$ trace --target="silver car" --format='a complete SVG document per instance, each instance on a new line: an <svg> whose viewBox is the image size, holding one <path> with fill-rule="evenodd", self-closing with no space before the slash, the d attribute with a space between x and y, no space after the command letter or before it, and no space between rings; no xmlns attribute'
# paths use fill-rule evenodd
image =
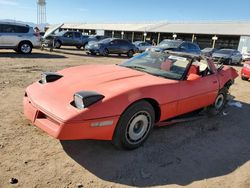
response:
<svg viewBox="0 0 250 188"><path fill-rule="evenodd" d="M40 47L41 45L40 38L39 34L34 32L33 28L27 25L23 24L8 22L0 22L0 49L12 49L19 53L27 54L31 53L33 48Z"/></svg>
<svg viewBox="0 0 250 188"><path fill-rule="evenodd" d="M152 45L146 42L141 41L137 41L132 43L137 47L137 52L143 52L147 49L152 47Z"/></svg>
<svg viewBox="0 0 250 188"><path fill-rule="evenodd" d="M215 62L219 62L225 64L239 64L237 65L241 64L242 60L242 55L238 50L230 49L221 49L213 53L212 58Z"/></svg>

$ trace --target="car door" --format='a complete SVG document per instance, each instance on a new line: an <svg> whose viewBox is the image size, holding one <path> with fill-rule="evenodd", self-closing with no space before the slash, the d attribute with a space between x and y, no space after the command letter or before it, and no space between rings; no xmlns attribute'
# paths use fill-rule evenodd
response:
<svg viewBox="0 0 250 188"><path fill-rule="evenodd" d="M117 50L119 44L118 43L118 39L114 39L116 40L112 40L107 47L110 54L111 53L115 53L119 50Z"/></svg>
<svg viewBox="0 0 250 188"><path fill-rule="evenodd" d="M76 32L74 34L74 44L77 45L82 45L82 41L81 34L82 33Z"/></svg>
<svg viewBox="0 0 250 188"><path fill-rule="evenodd" d="M178 114L183 114L205 107L211 105L214 101L218 93L219 87L219 83L217 77L217 73L213 73L207 61L203 59L204 60L193 62L192 66L198 66L198 70L197 74L200 76L195 78L197 79L187 79L180 81L180 87L179 92L180 98L178 104ZM201 66L205 67L203 71L207 71L207 74L203 75L201 75Z"/></svg>
<svg viewBox="0 0 250 188"><path fill-rule="evenodd" d="M3 45L3 24L0 24L0 47L4 46Z"/></svg>
<svg viewBox="0 0 250 188"><path fill-rule="evenodd" d="M2 26L2 30L1 37L2 39L1 43L2 41L2 46L5 47L12 47L17 46L20 40L21 39L18 39L22 37L20 33L20 35L16 33L16 29L15 25L7 24L3 24Z"/></svg>
<svg viewBox="0 0 250 188"><path fill-rule="evenodd" d="M66 32L63 37L63 44L66 45L74 45L74 39L73 32Z"/></svg>

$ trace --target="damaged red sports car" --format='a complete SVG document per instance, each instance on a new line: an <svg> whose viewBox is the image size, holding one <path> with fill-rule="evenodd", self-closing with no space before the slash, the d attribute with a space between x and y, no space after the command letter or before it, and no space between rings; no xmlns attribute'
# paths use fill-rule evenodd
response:
<svg viewBox="0 0 250 188"><path fill-rule="evenodd" d="M212 61L198 55L166 51L164 52L154 52L148 51L118 65L87 65L69 68L54 73L50 72L43 73L40 80L27 87L23 101L25 116L35 125L54 137L61 140L89 139L112 140L115 146L130 149L136 148L143 144L149 135L154 125L167 120L203 108L208 107L208 112L214 114L219 113L225 105L229 87L233 84L234 80L238 75L234 68L221 65L217 67Z"/></svg>

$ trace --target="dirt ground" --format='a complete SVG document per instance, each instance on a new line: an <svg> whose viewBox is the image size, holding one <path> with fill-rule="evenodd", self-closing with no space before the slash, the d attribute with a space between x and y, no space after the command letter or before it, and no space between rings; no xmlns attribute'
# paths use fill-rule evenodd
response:
<svg viewBox="0 0 250 188"><path fill-rule="evenodd" d="M177 187L181 186L213 188L220 187L239 187L246 188L250 187L250 82L244 81L238 78L235 84L231 89L231 94L235 97L234 101L242 103L242 108L227 105L224 114L211 118L207 118L190 122L181 123L162 128L155 128L144 146L136 150L130 151L118 151L108 141L93 141L85 140L61 142L49 136L31 124L23 117L22 108L22 99L26 86L39 79L41 71L54 71L77 65L99 63L103 64L118 63L127 59L126 57L97 57L87 56L84 52L70 48L57 51L52 53L47 51L34 50L34 54L28 55L15 54L12 50L0 50L0 188L11 187L82 187L124 187L128 186L145 187L155 186L170 187ZM19 183L13 185L8 182L12 177L17 178ZM238 71L241 67L235 67Z"/></svg>

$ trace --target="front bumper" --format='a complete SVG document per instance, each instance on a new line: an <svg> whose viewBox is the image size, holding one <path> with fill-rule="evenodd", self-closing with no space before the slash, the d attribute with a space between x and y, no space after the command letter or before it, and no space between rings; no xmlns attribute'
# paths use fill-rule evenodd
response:
<svg viewBox="0 0 250 188"><path fill-rule="evenodd" d="M227 64L228 63L230 58L226 58L222 57L223 58L219 57L214 57L212 58L214 62L219 62L225 64Z"/></svg>
<svg viewBox="0 0 250 188"><path fill-rule="evenodd" d="M108 140L112 140L113 134L117 123L119 119L119 116L105 118L97 119L87 120L80 122L62 122L48 115L44 112L36 107L29 99L26 95L23 99L24 114L26 118L32 122L33 124L41 129L51 136L58 139L63 140L68 140L87 139Z"/></svg>

